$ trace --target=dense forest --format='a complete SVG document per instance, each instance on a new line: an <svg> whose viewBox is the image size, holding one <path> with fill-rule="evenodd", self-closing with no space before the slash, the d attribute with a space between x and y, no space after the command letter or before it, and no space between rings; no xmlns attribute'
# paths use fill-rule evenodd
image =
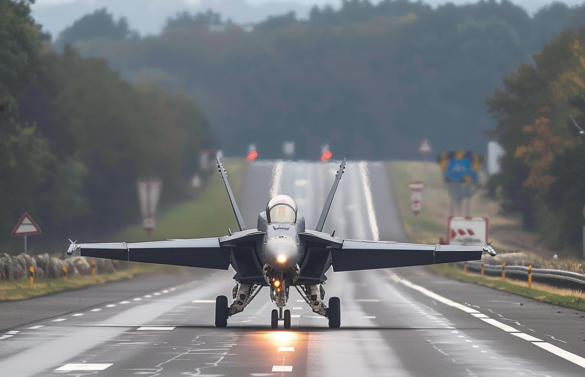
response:
<svg viewBox="0 0 585 377"><path fill-rule="evenodd" d="M30 16L30 3L26 1L0 0L0 135L0 238L3 252L15 247L20 253L22 240L11 238L10 233L23 212L28 211L42 228L44 234L34 240L74 237L93 237L118 229L122 225L140 218L136 196L136 179L158 177L164 182L162 203L174 203L188 196L189 179L196 170L200 148L214 147L215 143L208 124L194 99L181 91L166 92L152 84L132 84L124 80L101 58L84 58L73 48L67 45L59 54L53 50L48 38Z"/></svg>
<svg viewBox="0 0 585 377"><path fill-rule="evenodd" d="M537 53L543 44L563 29L578 26L585 17L585 6L571 7L558 3L544 8L532 16L511 2L489 0L461 6L447 4L434 8L421 2L402 0L386 0L373 4L366 0L346 0L339 9L314 7L308 20L298 20L294 13L271 17L253 26L241 26L222 19L221 15L211 12L196 14L183 13L169 19L160 35L140 37L124 19L116 20L105 10L86 15L62 32L54 41L58 50L70 42L86 57L99 56L106 58L112 68L133 82L158 84L169 90L181 87L196 98L213 125L226 155L245 155L249 143L256 143L261 158L282 157L282 141L296 141L298 158L318 158L321 143L329 144L335 156L354 158L418 158L417 148L422 138L429 138L436 151L464 149L485 153L488 138L484 132L495 125L483 102L516 63L531 61L531 53Z"/></svg>
<svg viewBox="0 0 585 377"><path fill-rule="evenodd" d="M585 147L583 137L578 127L585 128L585 25L575 30L566 30L544 45L541 52L534 55L534 64L522 64L503 79L504 89L496 89L493 95L485 101L497 121L497 126L492 131L506 151L502 159L502 172L493 178L490 183L493 193L499 192L503 200L503 209L509 212L520 212L525 228L536 231L551 249L568 254L582 255L585 196Z"/></svg>

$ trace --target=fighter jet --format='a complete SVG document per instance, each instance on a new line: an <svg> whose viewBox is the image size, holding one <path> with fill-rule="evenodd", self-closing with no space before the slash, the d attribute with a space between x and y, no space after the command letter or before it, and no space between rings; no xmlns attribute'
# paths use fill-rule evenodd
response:
<svg viewBox="0 0 585 377"><path fill-rule="evenodd" d="M342 239L322 231L336 191L345 169L346 159L341 163L317 223L313 230L307 228L304 217L298 213L295 201L288 195L276 195L269 200L265 211L260 212L255 229L246 227L230 186L224 167L218 157L217 165L229 197L239 230L222 237L170 240L134 243L117 242L113 243L79 243L71 241L68 251L69 255L78 250L82 256L149 263L155 263L225 270L231 266L235 271L235 286L232 293L233 299L230 305L226 296L217 296L215 304L215 327L226 327L229 318L243 311L264 287L268 287L271 301L277 306L271 313L271 326L274 330L282 320L285 329L291 328L291 312L286 308L290 291L293 286L310 307L314 313L326 317L330 328L339 328L341 323L341 306L339 297L331 297L326 305L323 285L327 279L326 274L330 268L337 272L435 264L482 259L482 253L496 254L491 245L471 246L435 245Z"/></svg>

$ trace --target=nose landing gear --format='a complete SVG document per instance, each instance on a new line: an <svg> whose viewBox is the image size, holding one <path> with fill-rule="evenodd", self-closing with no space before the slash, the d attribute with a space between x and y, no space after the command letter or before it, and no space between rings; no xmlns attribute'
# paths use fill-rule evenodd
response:
<svg viewBox="0 0 585 377"><path fill-rule="evenodd" d="M278 328L278 322L282 320L285 329L290 329L291 327L291 315L290 310L287 309L283 311L284 310L280 307L277 311L277 309L273 309L271 313L271 328L274 329Z"/></svg>

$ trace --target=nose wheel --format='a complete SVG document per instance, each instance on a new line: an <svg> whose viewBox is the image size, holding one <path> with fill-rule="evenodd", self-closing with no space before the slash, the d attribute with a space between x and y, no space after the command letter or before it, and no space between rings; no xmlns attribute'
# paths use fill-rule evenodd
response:
<svg viewBox="0 0 585 377"><path fill-rule="evenodd" d="M283 311L281 307L279 310L275 309L272 310L271 315L271 328L273 329L277 329L278 327L278 322L282 319L285 330L286 329L290 329L291 327L291 314L289 309Z"/></svg>

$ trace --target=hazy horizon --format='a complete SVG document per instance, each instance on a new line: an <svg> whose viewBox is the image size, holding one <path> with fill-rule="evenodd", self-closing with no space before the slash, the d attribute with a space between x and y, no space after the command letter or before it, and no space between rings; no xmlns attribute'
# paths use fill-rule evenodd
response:
<svg viewBox="0 0 585 377"><path fill-rule="evenodd" d="M225 19L230 19L237 23L243 24L260 22L270 16L284 14L291 11L295 12L299 18L307 18L312 6L317 5L321 7L328 5L339 7L343 0L127 0L123 1L115 0L40 0L32 6L32 13L37 22L43 25L45 31L50 32L55 39L62 30L84 15L105 7L117 18L124 17L128 20L131 28L143 35L159 33L167 18L183 11L188 11L194 13L211 9L222 14ZM547 0L512 0L512 2L525 8L530 14L545 6L556 2ZM467 0L426 0L422 2L435 6L450 2L458 5L478 2ZM583 4L584 0L565 0L559 1L568 5ZM140 15L134 10L142 9ZM371 0L373 4L380 0Z"/></svg>

